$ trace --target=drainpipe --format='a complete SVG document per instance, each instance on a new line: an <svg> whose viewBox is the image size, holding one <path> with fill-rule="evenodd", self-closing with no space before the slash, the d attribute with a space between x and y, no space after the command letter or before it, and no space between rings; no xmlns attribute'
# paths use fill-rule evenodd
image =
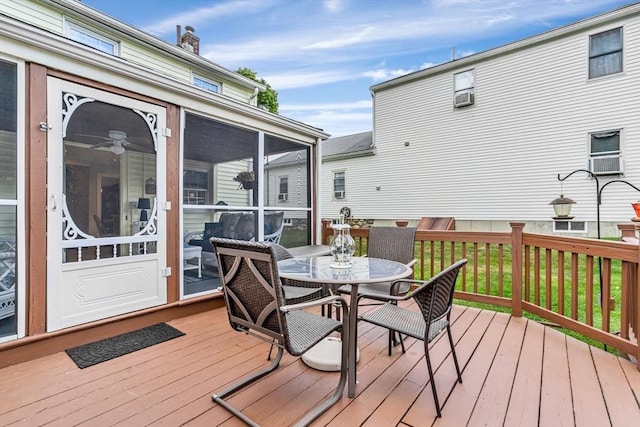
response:
<svg viewBox="0 0 640 427"><path fill-rule="evenodd" d="M259 92L259 88L255 86L253 94L249 97L248 102L251 103L257 96ZM256 104L257 106L257 103Z"/></svg>

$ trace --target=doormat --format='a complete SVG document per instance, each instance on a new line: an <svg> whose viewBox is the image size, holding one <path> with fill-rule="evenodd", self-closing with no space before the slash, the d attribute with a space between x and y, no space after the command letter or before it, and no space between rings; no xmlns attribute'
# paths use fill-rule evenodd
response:
<svg viewBox="0 0 640 427"><path fill-rule="evenodd" d="M77 365L81 369L101 363L135 351L185 335L184 333L165 323L159 323L157 324L109 338L65 350L66 352Z"/></svg>

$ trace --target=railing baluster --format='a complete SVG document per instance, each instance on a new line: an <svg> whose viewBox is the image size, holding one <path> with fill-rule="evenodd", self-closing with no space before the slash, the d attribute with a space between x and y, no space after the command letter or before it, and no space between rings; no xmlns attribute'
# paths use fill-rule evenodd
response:
<svg viewBox="0 0 640 427"><path fill-rule="evenodd" d="M545 307L550 310L552 306L552 285L551 281L552 277L552 249L546 249L545 252L545 303L546 301Z"/></svg>
<svg viewBox="0 0 640 427"><path fill-rule="evenodd" d="M586 258L586 317L585 321L588 326L593 326L593 291L594 293L593 284L593 278L594 268L593 263L594 259L593 256L588 255Z"/></svg>
<svg viewBox="0 0 640 427"><path fill-rule="evenodd" d="M478 293L478 260L479 262L478 255L478 243L474 241L473 250L473 287L474 293Z"/></svg>
<svg viewBox="0 0 640 427"><path fill-rule="evenodd" d="M571 256L571 316L574 320L578 320L578 315L579 299L578 295L579 285L578 279L579 277L578 273L579 265L579 258L577 253L572 253Z"/></svg>
<svg viewBox="0 0 640 427"><path fill-rule="evenodd" d="M605 257L602 261L602 311L602 330L610 333L610 304L611 300L610 296L611 278L611 259Z"/></svg>
<svg viewBox="0 0 640 427"><path fill-rule="evenodd" d="M564 315L565 309L565 294L564 261L564 251L558 251L557 258L557 275L558 279L557 284L557 305L559 314Z"/></svg>
<svg viewBox="0 0 640 427"><path fill-rule="evenodd" d="M541 298L541 279L540 270L541 266L540 255L540 248L536 246L534 249L534 295L535 305L540 306Z"/></svg>
<svg viewBox="0 0 640 427"><path fill-rule="evenodd" d="M491 250L490 244L486 242L485 247L485 291L486 295L490 295L491 287Z"/></svg>
<svg viewBox="0 0 640 427"><path fill-rule="evenodd" d="M503 244L499 244L498 247L498 288L499 288L498 292L499 296L504 296L504 282L503 265L504 261L503 252Z"/></svg>
<svg viewBox="0 0 640 427"><path fill-rule="evenodd" d="M466 269L466 265L462 268L464 272L462 282L463 280L462 286L462 290L466 292L467 290L467 280ZM461 257L463 258L467 258L467 243L463 241L462 246L462 252Z"/></svg>

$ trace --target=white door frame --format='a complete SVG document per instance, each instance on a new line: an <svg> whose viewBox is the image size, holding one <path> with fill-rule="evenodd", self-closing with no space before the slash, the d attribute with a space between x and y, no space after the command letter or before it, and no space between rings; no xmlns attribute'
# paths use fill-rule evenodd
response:
<svg viewBox="0 0 640 427"><path fill-rule="evenodd" d="M47 332L159 305L166 304L166 213L164 209L166 197L166 109L163 107L51 77L47 78L48 137L47 208ZM149 126L156 146L156 175L157 189L156 198L152 200L150 220L146 227L133 235L101 238L87 234L88 230L81 230L76 226L67 208L63 180L64 166L63 135L73 111L82 102L95 100L131 109L143 117ZM73 262L65 262L65 250L76 249L79 257ZM109 257L99 258L102 248L114 248ZM81 260L83 251L98 255L89 260ZM77 95L63 101L62 93ZM155 245L155 251L147 251L149 245ZM121 205L121 212L129 207Z"/></svg>

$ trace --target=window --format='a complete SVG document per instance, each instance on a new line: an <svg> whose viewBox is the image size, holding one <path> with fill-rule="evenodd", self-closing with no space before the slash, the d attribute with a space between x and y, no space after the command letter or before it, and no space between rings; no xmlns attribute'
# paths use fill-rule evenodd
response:
<svg viewBox="0 0 640 427"><path fill-rule="evenodd" d="M183 203L195 205L204 205L209 203L208 192L209 186L208 184L209 176L208 172L189 170L185 169L183 173Z"/></svg>
<svg viewBox="0 0 640 427"><path fill-rule="evenodd" d="M621 152L620 135L620 130L592 133L590 137L590 169L593 173L598 175L615 174L619 174L623 172L623 168Z"/></svg>
<svg viewBox="0 0 640 427"><path fill-rule="evenodd" d="M586 223L585 221L567 221L557 220L553 222L553 232L562 232L585 233L587 232Z"/></svg>
<svg viewBox="0 0 640 427"><path fill-rule="evenodd" d="M345 198L345 174L344 170L339 172L334 172L333 177L333 181L334 199L341 199Z"/></svg>
<svg viewBox="0 0 640 427"><path fill-rule="evenodd" d="M280 177L279 182L279 189L278 200L281 201L287 201L288 199L288 177Z"/></svg>
<svg viewBox="0 0 640 427"><path fill-rule="evenodd" d="M591 79L622 72L623 68L622 59L622 28L617 28L590 36L589 41L589 78Z"/></svg>
<svg viewBox="0 0 640 427"><path fill-rule="evenodd" d="M21 160L20 147L18 143L20 132L19 106L24 107L19 84L24 77L17 64L0 60L0 149L3 153L0 157L0 260L0 289L2 296L0 303L0 319L3 319L0 331L0 343L11 336L15 337L19 328L24 329L24 312L19 320L16 315L16 307L22 307L19 302L18 276L20 272L18 252L21 244L18 231L23 225L21 218L25 214L19 204L24 204L21 194L21 178L23 171L18 166Z"/></svg>
<svg viewBox="0 0 640 427"><path fill-rule="evenodd" d="M206 79L202 77L195 75L193 77L193 83L195 86L211 92L218 93L219 93L220 84L214 82Z"/></svg>
<svg viewBox="0 0 640 427"><path fill-rule="evenodd" d="M91 31L76 24L68 22L66 24L66 36L69 38L85 45L96 49L111 55L118 56L119 52L119 43L116 41Z"/></svg>
<svg viewBox="0 0 640 427"><path fill-rule="evenodd" d="M472 105L474 102L474 91L475 85L474 70L469 70L454 74L454 107L458 108L463 106Z"/></svg>

